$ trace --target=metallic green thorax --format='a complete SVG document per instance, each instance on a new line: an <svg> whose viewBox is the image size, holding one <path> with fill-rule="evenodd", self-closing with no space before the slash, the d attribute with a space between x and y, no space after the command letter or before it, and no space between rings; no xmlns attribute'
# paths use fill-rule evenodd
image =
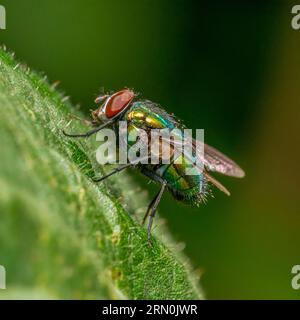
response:
<svg viewBox="0 0 300 320"><path fill-rule="evenodd" d="M193 156L188 157L180 155L182 162L179 164L174 163L175 159L171 164L156 164L141 165L139 166L142 173L155 181L162 182L160 181L165 180L168 188L176 199L189 203L199 204L204 199L207 192L207 185L205 177L200 169L192 162ZM127 125L128 135L143 129L146 131L150 129L162 129L167 128L171 130L175 128L183 129L183 126L177 122L174 118L168 114L162 109L158 107L150 101L139 101L132 104L132 105L120 120L127 120ZM186 175L186 169L188 168L193 171L193 175ZM128 142L128 146L131 147L130 142Z"/></svg>

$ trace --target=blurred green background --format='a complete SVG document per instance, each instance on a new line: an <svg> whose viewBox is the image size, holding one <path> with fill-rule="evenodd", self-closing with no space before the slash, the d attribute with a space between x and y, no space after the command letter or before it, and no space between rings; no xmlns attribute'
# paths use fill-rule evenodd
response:
<svg viewBox="0 0 300 320"><path fill-rule="evenodd" d="M231 190L232 196L228 198L216 190L214 198L200 208L188 207L176 202L168 194L164 197L159 210L177 240L186 244L185 251L195 267L203 272L202 283L208 299L235 298L300 298L300 292L291 288L291 267L300 263L300 223L299 172L300 74L300 32L291 28L291 3L284 1L241 3L236 1L216 2L161 0L146 1L70 0L61 1L55 0L1 0L7 11L7 30L0 32L0 40L29 66L48 75L51 82L60 81L60 87L87 115L94 106L93 100L103 87L108 90L117 90L125 86L135 88L144 97L159 103L182 119L189 128L204 128L206 142L221 150L237 161L246 170L246 179L219 178ZM147 185L146 180L136 176L152 195L158 190L155 185Z"/></svg>

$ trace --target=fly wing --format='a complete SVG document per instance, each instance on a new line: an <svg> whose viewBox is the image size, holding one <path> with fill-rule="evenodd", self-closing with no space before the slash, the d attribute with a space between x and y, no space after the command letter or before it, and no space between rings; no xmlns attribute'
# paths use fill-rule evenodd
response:
<svg viewBox="0 0 300 320"><path fill-rule="evenodd" d="M245 174L243 170L232 160L214 148L201 142L194 139L190 139L192 142L192 146L193 152L196 156L197 163L203 171L203 173L207 179L209 181L222 192L229 196L230 192L220 182L207 173L210 171L221 173L225 175L235 177L242 178ZM182 152L182 145L189 143L189 139L185 139L182 143L168 140L168 141L175 149L180 147ZM195 160L194 155L190 155L190 160ZM185 156L189 157L186 153Z"/></svg>
<svg viewBox="0 0 300 320"><path fill-rule="evenodd" d="M210 175L205 171L203 171L204 175L208 181L209 181L216 187L221 191L225 193L226 195L230 196L230 193L227 188L220 183L220 182Z"/></svg>
<svg viewBox="0 0 300 320"><path fill-rule="evenodd" d="M245 175L244 171L232 160L214 148L208 145L204 144L204 155L203 160L204 166L208 169L206 170L218 172L229 176L240 178L244 177ZM193 142L195 143L195 139Z"/></svg>
<svg viewBox="0 0 300 320"><path fill-rule="evenodd" d="M245 175L244 171L232 160L214 148L198 140L190 138L183 139L183 142L177 141L171 141L170 139L162 138L162 139L171 144L174 148L178 148L182 153L182 147L186 145L191 142L193 151L196 157L197 163L201 165L202 164L207 171L217 172L225 175L240 178L244 177ZM192 154L190 159L193 159ZM186 153L185 156L189 156Z"/></svg>

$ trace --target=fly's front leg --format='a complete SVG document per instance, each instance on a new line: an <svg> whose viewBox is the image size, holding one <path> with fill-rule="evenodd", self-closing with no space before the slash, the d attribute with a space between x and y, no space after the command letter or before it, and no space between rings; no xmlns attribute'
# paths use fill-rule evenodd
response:
<svg viewBox="0 0 300 320"><path fill-rule="evenodd" d="M106 127L113 123L113 120L110 120L105 123L85 133L75 134L69 134L64 131L64 130L62 131L65 136L73 138L83 137L85 138L89 137L94 134Z"/></svg>
<svg viewBox="0 0 300 320"><path fill-rule="evenodd" d="M85 119L82 118L74 114L70 114L72 115L70 117L79 121L87 126L91 126L91 127L95 126L95 125L94 121L89 120Z"/></svg>

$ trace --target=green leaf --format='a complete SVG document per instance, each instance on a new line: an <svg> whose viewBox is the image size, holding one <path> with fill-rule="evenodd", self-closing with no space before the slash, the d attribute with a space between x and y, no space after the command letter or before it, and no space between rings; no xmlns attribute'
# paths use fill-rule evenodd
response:
<svg viewBox="0 0 300 320"><path fill-rule="evenodd" d="M117 298L122 299L201 299L202 295L198 282L198 277L182 253L179 245L174 242L159 218L155 222L153 247L148 245L146 230L139 224L149 201L146 191L141 189L127 173L121 173L97 185L90 180L91 176L103 174L104 170L95 161L95 139L74 140L65 138L60 130L70 124L70 114L78 113L62 95L41 76L31 71L25 66L17 63L12 55L0 49L0 124L1 150L0 183L0 264L6 268L7 278L6 290L0 290L0 298L65 298L87 299ZM85 131L84 126L73 120L68 131Z"/></svg>

